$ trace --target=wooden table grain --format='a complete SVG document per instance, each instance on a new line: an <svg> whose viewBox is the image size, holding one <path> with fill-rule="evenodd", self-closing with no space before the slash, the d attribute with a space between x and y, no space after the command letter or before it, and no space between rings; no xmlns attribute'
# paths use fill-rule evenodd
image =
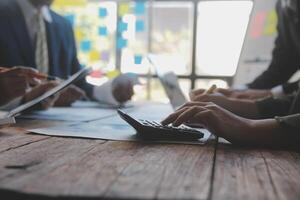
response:
<svg viewBox="0 0 300 200"><path fill-rule="evenodd" d="M32 121L25 120L19 123L14 127L0 129L0 197L7 197L2 199L123 199L198 199L204 200L209 199L300 199L300 155L298 151L245 148L237 147L212 141L205 146L193 145L156 144L67 138L36 135L24 131L23 127L40 127L62 122Z"/></svg>

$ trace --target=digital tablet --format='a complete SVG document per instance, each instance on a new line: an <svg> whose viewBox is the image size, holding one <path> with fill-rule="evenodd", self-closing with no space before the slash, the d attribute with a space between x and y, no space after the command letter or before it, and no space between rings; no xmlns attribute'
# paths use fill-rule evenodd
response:
<svg viewBox="0 0 300 200"><path fill-rule="evenodd" d="M53 88L47 92L40 96L26 103L21 105L14 109L8 112L5 117L8 118L14 117L24 111L30 108L31 108L44 100L56 94L64 89L77 81L82 78L83 78L90 73L92 69L88 68L84 68L76 73L66 80L62 81L59 85Z"/></svg>

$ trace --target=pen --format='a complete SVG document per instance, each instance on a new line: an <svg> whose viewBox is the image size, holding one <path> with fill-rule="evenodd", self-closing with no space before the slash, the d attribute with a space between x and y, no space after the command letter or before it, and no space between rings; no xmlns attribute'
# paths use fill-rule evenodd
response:
<svg viewBox="0 0 300 200"><path fill-rule="evenodd" d="M35 74L30 74L37 78L45 79L50 81L53 80L62 80L60 78L53 76L45 74L39 73Z"/></svg>
<svg viewBox="0 0 300 200"><path fill-rule="evenodd" d="M217 87L214 83L209 89L205 91L205 94L212 94L213 93L216 88L217 90Z"/></svg>
<svg viewBox="0 0 300 200"><path fill-rule="evenodd" d="M41 73L30 73L28 74L36 78L50 80L48 81L57 80L61 80L60 78L53 76ZM6 72L12 70L12 69L4 67L0 67L0 72Z"/></svg>

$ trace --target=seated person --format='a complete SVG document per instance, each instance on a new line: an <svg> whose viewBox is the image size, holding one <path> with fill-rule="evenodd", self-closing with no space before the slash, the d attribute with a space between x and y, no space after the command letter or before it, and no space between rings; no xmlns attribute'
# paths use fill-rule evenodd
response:
<svg viewBox="0 0 300 200"><path fill-rule="evenodd" d="M300 129L300 90L295 94L281 99L272 97L257 101L249 100L242 100L234 98L227 98L222 95L212 94L203 94L201 102L198 101L190 102L186 104L169 116L161 123L165 125L172 123L176 126L186 122L200 123L202 124L215 135L222 137L235 144L257 145L264 146L274 146L295 147L299 147L300 137L299 133ZM214 97L210 99L209 97Z"/></svg>
<svg viewBox="0 0 300 200"><path fill-rule="evenodd" d="M36 70L29 68L20 67L16 67L9 69L0 67L0 89L1 93L0 100L0 110L8 110L12 109L16 107L22 103L25 103L34 99L43 94L57 85L57 82L45 82L43 83L35 77L38 74ZM42 102L39 106L40 109L46 109L52 106L58 97L58 94L54 97L46 100Z"/></svg>
<svg viewBox="0 0 300 200"><path fill-rule="evenodd" d="M298 82L288 83L287 82L300 68L300 47L299 43L300 39L300 29L298 21L300 20L300 4L299 0L281 0L277 2L276 10L278 17L277 32L277 36L274 47L271 62L268 68L253 81L238 90L230 90L220 89L219 92L229 97L248 99L258 99L271 96L281 97L298 91Z"/></svg>
<svg viewBox="0 0 300 200"><path fill-rule="evenodd" d="M38 69L40 72L65 79L79 71L82 67L78 61L76 47L72 26L64 17L56 13L49 8L53 0L0 0L0 26L5 28L0 28L0 66L5 66L10 67L22 65ZM63 92L55 103L56 106L68 106L73 102L86 94L92 99L113 104L122 103L132 98L133 92L133 84L130 79L123 75L109 82L101 87L94 87L83 80L79 81L74 85Z"/></svg>

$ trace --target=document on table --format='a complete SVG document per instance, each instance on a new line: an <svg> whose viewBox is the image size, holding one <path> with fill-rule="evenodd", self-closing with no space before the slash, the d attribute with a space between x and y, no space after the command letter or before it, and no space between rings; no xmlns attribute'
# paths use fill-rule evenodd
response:
<svg viewBox="0 0 300 200"><path fill-rule="evenodd" d="M116 110L110 109L88 108L65 107L54 107L44 111L35 111L28 114L23 115L19 116L19 118L26 119L32 119L51 120L66 121L83 122L87 122L100 119L111 116L116 115Z"/></svg>
<svg viewBox="0 0 300 200"><path fill-rule="evenodd" d="M82 138L100 139L104 140L123 141L142 141L136 137L136 131L132 127L125 123L115 124L103 124L99 121L95 121L97 122L84 123L68 125L60 126L56 126L47 128L31 129L27 131L39 134L51 136L73 137ZM202 139L195 141L154 141L160 143L168 143L191 144L205 144L211 135L209 131L205 129L198 129L206 135ZM115 120L115 117L112 117L111 120Z"/></svg>
<svg viewBox="0 0 300 200"><path fill-rule="evenodd" d="M136 137L136 131L118 116L117 115L107 118L86 123L79 123L68 125L49 127L45 128L31 129L27 131L39 134L53 136L72 137L87 138L108 140L121 141L142 141ZM164 104L158 104L154 105L146 105L142 107L138 107L130 111L129 111L133 116L152 120L160 120L172 111L171 106ZM195 141L156 141L162 143L170 143L193 144L203 144L207 141L210 136L210 132L205 129L198 129L206 135L201 140Z"/></svg>
<svg viewBox="0 0 300 200"><path fill-rule="evenodd" d="M54 107L47 110L37 111L33 111L29 113L19 116L19 118L24 119L31 119L52 120L81 122L86 122L100 119L118 114L117 113L115 108L108 107L110 106L106 104L99 104L98 102L86 101L77 101L71 106L73 107ZM127 108L129 109L133 106L129 104L125 105L125 109Z"/></svg>
<svg viewBox="0 0 300 200"><path fill-rule="evenodd" d="M47 110L37 111L33 111L29 113L19 116L19 118L24 119L31 119L52 120L82 122L87 122L101 119L106 118L110 116L117 115L116 109L110 107L106 104L101 104L97 102L87 101L77 101L70 107L54 107ZM160 109L166 105L164 104L156 103L141 105L139 103L135 104L129 103L124 105L122 109L129 111L134 108L136 110L142 109L140 113L143 113L143 109L147 111L151 110L151 106L155 106L154 109ZM155 113L154 111L150 113Z"/></svg>

